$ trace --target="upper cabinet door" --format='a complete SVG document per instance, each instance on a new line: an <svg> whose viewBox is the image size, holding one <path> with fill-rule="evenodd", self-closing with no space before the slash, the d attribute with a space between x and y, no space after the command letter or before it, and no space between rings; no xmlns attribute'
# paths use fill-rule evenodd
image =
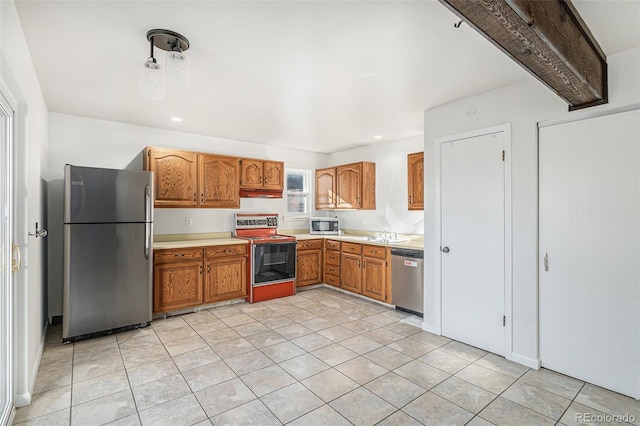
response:
<svg viewBox="0 0 640 426"><path fill-rule="evenodd" d="M316 210L329 209L335 209L336 207L335 197L336 183L336 168L331 168L327 169L320 169L316 170Z"/></svg>
<svg viewBox="0 0 640 426"><path fill-rule="evenodd" d="M263 186L265 189L276 190L284 190L284 162L268 161L264 161L263 172Z"/></svg>
<svg viewBox="0 0 640 426"><path fill-rule="evenodd" d="M198 155L194 153L168 149L153 148L148 150L145 157L146 169L154 172L154 201L155 207L193 207L198 205Z"/></svg>
<svg viewBox="0 0 640 426"><path fill-rule="evenodd" d="M361 187L362 163L355 163L337 167L337 192L339 195L336 204L336 208L358 209L362 206Z"/></svg>
<svg viewBox="0 0 640 426"><path fill-rule="evenodd" d="M241 173L240 188L263 188L263 160L242 159L241 164Z"/></svg>
<svg viewBox="0 0 640 426"><path fill-rule="evenodd" d="M240 208L239 186L240 166L239 158L213 155L205 155L203 154L199 156L200 178L200 205L207 207L230 208Z"/></svg>
<svg viewBox="0 0 640 426"><path fill-rule="evenodd" d="M424 210L424 155L423 151L418 153L408 154L408 210Z"/></svg>

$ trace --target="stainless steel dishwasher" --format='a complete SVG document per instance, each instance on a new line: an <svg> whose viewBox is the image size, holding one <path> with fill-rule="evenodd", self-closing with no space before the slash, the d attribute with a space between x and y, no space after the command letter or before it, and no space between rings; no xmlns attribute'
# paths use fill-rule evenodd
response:
<svg viewBox="0 0 640 426"><path fill-rule="evenodd" d="M392 303L396 305L396 309L411 313L423 317L424 283L424 250L397 248L391 248L392 260Z"/></svg>

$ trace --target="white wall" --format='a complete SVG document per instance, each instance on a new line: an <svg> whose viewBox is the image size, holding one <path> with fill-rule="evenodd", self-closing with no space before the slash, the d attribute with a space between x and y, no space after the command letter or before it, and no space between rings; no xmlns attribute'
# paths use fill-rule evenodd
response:
<svg viewBox="0 0 640 426"><path fill-rule="evenodd" d="M165 147L211 153L284 161L286 168L315 170L326 155L305 151L184 133L56 113L49 113L49 172L47 176L49 193L50 262L49 267L49 316L62 315L62 255L60 249L62 245L62 189L63 169L65 164L122 169L142 169L142 150L147 146ZM281 217L285 215L285 199L248 199L242 198L240 209L154 209L154 234L182 234L232 231L233 214L239 211L278 213ZM281 228L290 229L308 227L308 221L285 218L281 224ZM193 219L193 225L187 228L184 221L188 217ZM311 201L312 214L316 212Z"/></svg>
<svg viewBox="0 0 640 426"><path fill-rule="evenodd" d="M142 150L147 146L165 147L211 153L284 161L285 167L314 170L318 162L324 155L311 152L282 148L253 143L211 137L158 129L55 113L50 113L49 120L50 154L49 159L50 163L48 180L63 179L63 165L68 164L97 167L142 169ZM233 213L238 210L220 209L155 209L154 234L194 233L226 231L231 231ZM273 212L285 215L285 199L241 199L241 211L252 211ZM192 227L185 227L185 217L194 218Z"/></svg>
<svg viewBox="0 0 640 426"><path fill-rule="evenodd" d="M376 163L376 210L348 211L337 212L330 211L322 214L340 217L342 227L348 229L375 231L389 231L406 234L424 234L424 214L420 211L408 211L408 185L407 154L424 151L424 141L422 135L397 141L380 143L330 154L326 161L325 167L329 167L361 161L367 161Z"/></svg>
<svg viewBox="0 0 640 426"><path fill-rule="evenodd" d="M439 242L439 226L434 219L436 213L430 200L437 196L439 178L434 173L434 163L440 160L434 156L436 138L511 122L512 130L512 158L513 278L513 314L512 318L513 336L513 355L515 360L533 365L538 362L537 317L538 313L537 300L537 178L537 123L545 120L576 118L640 102L640 48L609 57L609 104L569 113L566 104L545 86L533 79L527 82L466 99L425 111L425 213L425 309L423 328L436 332L440 330L439 276L435 267L440 261ZM469 107L475 107L478 113L468 118L465 113Z"/></svg>
<svg viewBox="0 0 640 426"><path fill-rule="evenodd" d="M15 351L15 380L16 406L29 404L44 343L44 332L46 325L46 303L45 270L46 240L26 236L29 231L34 232L36 221L41 225L46 223L44 210L46 203L41 179L47 168L47 110L13 1L0 1L0 90L9 100L16 112L15 128L16 132L15 187L16 214L14 239L21 248L23 260L22 271L14 275Z"/></svg>

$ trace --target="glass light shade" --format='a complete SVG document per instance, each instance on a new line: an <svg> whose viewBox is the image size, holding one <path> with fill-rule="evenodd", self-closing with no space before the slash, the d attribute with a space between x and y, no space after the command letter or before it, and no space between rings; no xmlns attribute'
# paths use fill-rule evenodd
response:
<svg viewBox="0 0 640 426"><path fill-rule="evenodd" d="M140 94L145 98L153 100L162 100L165 95L165 79L163 69L160 65L157 64L153 58L149 58L145 63L142 70L140 80Z"/></svg>
<svg viewBox="0 0 640 426"><path fill-rule="evenodd" d="M189 87L189 58L183 51L168 51L166 59L166 84L179 88L185 89Z"/></svg>

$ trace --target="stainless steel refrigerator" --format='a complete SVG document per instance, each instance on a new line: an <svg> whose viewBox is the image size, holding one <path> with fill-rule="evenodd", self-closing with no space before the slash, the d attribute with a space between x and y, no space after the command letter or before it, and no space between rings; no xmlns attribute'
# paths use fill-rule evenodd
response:
<svg viewBox="0 0 640 426"><path fill-rule="evenodd" d="M63 341L68 342L131 328L149 325L152 318L152 267L153 181L151 172L105 169L66 165L64 187L64 264Z"/></svg>

